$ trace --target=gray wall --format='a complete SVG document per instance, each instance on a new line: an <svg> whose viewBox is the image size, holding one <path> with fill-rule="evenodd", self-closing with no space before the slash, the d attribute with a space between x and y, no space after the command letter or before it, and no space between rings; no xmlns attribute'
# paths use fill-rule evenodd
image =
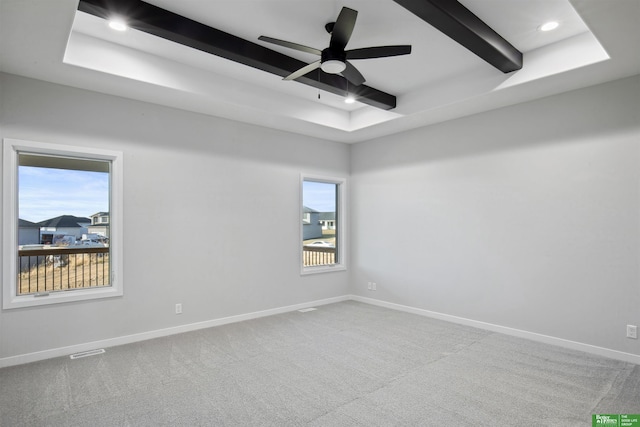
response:
<svg viewBox="0 0 640 427"><path fill-rule="evenodd" d="M121 298L0 311L0 358L113 338L354 293L363 296L640 355L640 342L623 337L626 323L640 324L640 168L640 80L638 76L351 146L344 145L8 75L0 75L0 137L123 150L125 163L125 295ZM350 173L351 271L300 277L298 261L300 174L344 176ZM265 229L266 236L255 236L255 224L281 224L281 229ZM184 315L174 315L174 303L183 303ZM377 281L377 292L366 291L368 281Z"/></svg>
<svg viewBox="0 0 640 427"><path fill-rule="evenodd" d="M341 272L301 277L299 268L300 222L299 192L300 174L348 176L349 146L100 94L13 76L0 74L1 101L0 110L0 137L120 150L124 152L124 275L124 297L42 307L0 311L0 358L123 336L344 295L348 292L348 272ZM175 303L183 303L183 315L176 316L174 312ZM280 224L277 229L265 224Z"/></svg>
<svg viewBox="0 0 640 427"><path fill-rule="evenodd" d="M352 148L351 187L352 243L352 288L357 295L640 355L640 341L625 338L625 324L640 325L639 229L640 221L640 76L629 78L359 144ZM377 282L377 292L367 291L367 281Z"/></svg>

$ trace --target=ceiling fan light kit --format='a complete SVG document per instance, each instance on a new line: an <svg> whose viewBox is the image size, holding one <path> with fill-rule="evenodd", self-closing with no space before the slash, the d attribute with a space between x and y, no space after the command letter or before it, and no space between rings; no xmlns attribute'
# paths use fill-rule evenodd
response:
<svg viewBox="0 0 640 427"><path fill-rule="evenodd" d="M328 60L321 63L321 68L324 72L332 74L339 74L343 72L346 68L346 64L339 60Z"/></svg>

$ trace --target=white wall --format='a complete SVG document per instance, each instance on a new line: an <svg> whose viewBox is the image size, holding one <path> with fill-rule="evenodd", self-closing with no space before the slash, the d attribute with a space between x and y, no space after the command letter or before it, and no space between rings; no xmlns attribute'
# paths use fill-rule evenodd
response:
<svg viewBox="0 0 640 427"><path fill-rule="evenodd" d="M640 356L640 341L625 338L625 324L640 325L639 229L640 221L640 77L634 77L358 144L352 150L351 184L352 242L352 293L375 299L632 354ZM377 282L377 291L367 291L367 281Z"/></svg>
<svg viewBox="0 0 640 427"><path fill-rule="evenodd" d="M348 272L340 272L300 277L299 263L299 196L300 174L348 176L349 146L186 112L4 74L0 74L0 137L120 150L124 152L124 258L124 297L25 309L4 310L0 311L0 359L242 314L344 295L348 292ZM184 314L177 316L174 312L175 303L182 303ZM163 230L158 233L149 233L144 230Z"/></svg>

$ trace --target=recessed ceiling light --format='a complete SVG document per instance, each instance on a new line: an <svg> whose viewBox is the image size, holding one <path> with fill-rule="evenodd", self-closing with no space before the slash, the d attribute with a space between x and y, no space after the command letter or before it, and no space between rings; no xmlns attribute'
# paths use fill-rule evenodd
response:
<svg viewBox="0 0 640 427"><path fill-rule="evenodd" d="M555 29L558 28L559 24L558 22L554 21L550 21L548 22L547 22L538 27L539 31L544 31L542 32L551 31Z"/></svg>
<svg viewBox="0 0 640 427"><path fill-rule="evenodd" d="M355 99L353 95L348 95L345 99L344 103L351 104L355 102Z"/></svg>
<svg viewBox="0 0 640 427"><path fill-rule="evenodd" d="M111 29L118 31L126 31L128 27L124 21L120 19L111 19L108 24Z"/></svg>

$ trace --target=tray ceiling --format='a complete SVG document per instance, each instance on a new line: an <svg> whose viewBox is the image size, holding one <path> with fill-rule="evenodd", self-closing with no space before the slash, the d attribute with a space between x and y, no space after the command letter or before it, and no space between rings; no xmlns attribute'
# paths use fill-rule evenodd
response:
<svg viewBox="0 0 640 427"><path fill-rule="evenodd" d="M327 46L330 37L324 27L346 6L358 11L357 22L348 48L412 44L411 55L358 61L356 67L366 78L366 85L396 97L396 107L386 110L361 102L345 104L344 96L294 81L282 81L283 77L137 30L113 31L105 19L78 10L78 0L0 0L0 71L197 112L343 142L357 142L593 84L640 73L639 42L640 2L633 0L606 2L595 0L463 0L459 2L524 54L522 69L505 74L398 3L391 0L300 0L192 0L188 1L152 0L146 2L307 64L318 59L314 56L257 40L263 34L321 49ZM537 28L551 19L561 23L557 30L544 33Z"/></svg>

